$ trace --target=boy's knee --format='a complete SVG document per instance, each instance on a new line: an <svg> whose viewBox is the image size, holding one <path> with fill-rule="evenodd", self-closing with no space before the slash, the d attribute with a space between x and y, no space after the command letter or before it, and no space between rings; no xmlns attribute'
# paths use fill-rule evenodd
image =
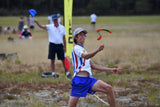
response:
<svg viewBox="0 0 160 107"><path fill-rule="evenodd" d="M108 94L113 93L113 90L112 86L108 85L110 86L107 86L106 93Z"/></svg>

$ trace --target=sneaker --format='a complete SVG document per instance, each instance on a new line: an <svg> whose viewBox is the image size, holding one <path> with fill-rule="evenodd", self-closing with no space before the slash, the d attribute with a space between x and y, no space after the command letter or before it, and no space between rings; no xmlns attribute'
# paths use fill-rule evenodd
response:
<svg viewBox="0 0 160 107"><path fill-rule="evenodd" d="M52 72L46 72L43 74L48 75L52 75Z"/></svg>
<svg viewBox="0 0 160 107"><path fill-rule="evenodd" d="M51 77L55 78L58 78L59 76L60 75L56 74Z"/></svg>
<svg viewBox="0 0 160 107"><path fill-rule="evenodd" d="M67 78L71 79L72 77L73 76L69 73L67 76Z"/></svg>
<svg viewBox="0 0 160 107"><path fill-rule="evenodd" d="M50 75L52 75L52 72L46 72L42 74L41 77L46 78Z"/></svg>
<svg viewBox="0 0 160 107"><path fill-rule="evenodd" d="M46 78L48 77L48 74L47 76L44 72L41 76L41 77Z"/></svg>

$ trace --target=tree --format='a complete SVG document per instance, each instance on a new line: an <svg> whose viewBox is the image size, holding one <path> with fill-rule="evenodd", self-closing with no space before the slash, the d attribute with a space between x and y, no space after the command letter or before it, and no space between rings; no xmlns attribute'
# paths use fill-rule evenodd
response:
<svg viewBox="0 0 160 107"><path fill-rule="evenodd" d="M135 5L135 9L137 13L143 14L147 13L151 13L152 9L152 3L151 5L150 0L137 0L137 1Z"/></svg>
<svg viewBox="0 0 160 107"><path fill-rule="evenodd" d="M107 14L108 11L110 7L110 0L91 0L88 5L87 7L87 11L88 9L90 14L92 13L95 13L100 15L104 15Z"/></svg>

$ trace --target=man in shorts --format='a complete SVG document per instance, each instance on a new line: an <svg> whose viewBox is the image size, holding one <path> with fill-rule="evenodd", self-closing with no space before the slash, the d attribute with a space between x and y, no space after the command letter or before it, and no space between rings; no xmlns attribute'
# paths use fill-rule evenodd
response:
<svg viewBox="0 0 160 107"><path fill-rule="evenodd" d="M67 78L71 78L72 77L69 71L67 71L66 67L65 69L64 53L65 51L66 53L66 44L65 33L66 35L65 27L62 25L58 23L58 18L57 14L53 14L55 15L52 15L53 24L43 25L39 23L36 19L34 20L40 28L44 29L48 31L49 47L49 52L48 59L52 60L51 61L51 65L52 73L53 78L59 77L59 75L55 73L55 54L57 54L58 60L61 60L64 67ZM45 77L45 74L44 75Z"/></svg>
<svg viewBox="0 0 160 107"><path fill-rule="evenodd" d="M34 17L31 16L30 19L30 29L33 30L34 30Z"/></svg>
<svg viewBox="0 0 160 107"><path fill-rule="evenodd" d="M95 13L94 13L90 15L91 21L91 25L93 31L95 28L96 21L97 17Z"/></svg>
<svg viewBox="0 0 160 107"><path fill-rule="evenodd" d="M93 63L90 58L94 57L96 54L104 49L104 45L101 45L96 49L91 52L87 53L87 52L84 48L84 44L87 32L87 31L81 28L77 28L74 32L74 41L75 45L72 51L72 59L74 74L74 76L72 80L72 88L69 103L69 107L76 107L77 104L80 97L86 97L87 95L87 93L93 94L96 92L101 92L107 94L107 98L109 103L111 107L115 107L116 106L115 101L113 90L112 86L106 83L101 80L92 77L92 75L91 68L97 70L109 72L116 73L121 69L117 68L109 68L98 65Z"/></svg>

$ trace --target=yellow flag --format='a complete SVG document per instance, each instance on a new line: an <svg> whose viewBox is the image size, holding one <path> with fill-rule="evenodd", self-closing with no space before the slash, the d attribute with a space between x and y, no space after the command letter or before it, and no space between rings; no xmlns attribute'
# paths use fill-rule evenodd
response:
<svg viewBox="0 0 160 107"><path fill-rule="evenodd" d="M73 45L72 30L72 14L73 0L64 0L64 22L66 33L66 56L69 56L71 59L72 48L73 50Z"/></svg>

